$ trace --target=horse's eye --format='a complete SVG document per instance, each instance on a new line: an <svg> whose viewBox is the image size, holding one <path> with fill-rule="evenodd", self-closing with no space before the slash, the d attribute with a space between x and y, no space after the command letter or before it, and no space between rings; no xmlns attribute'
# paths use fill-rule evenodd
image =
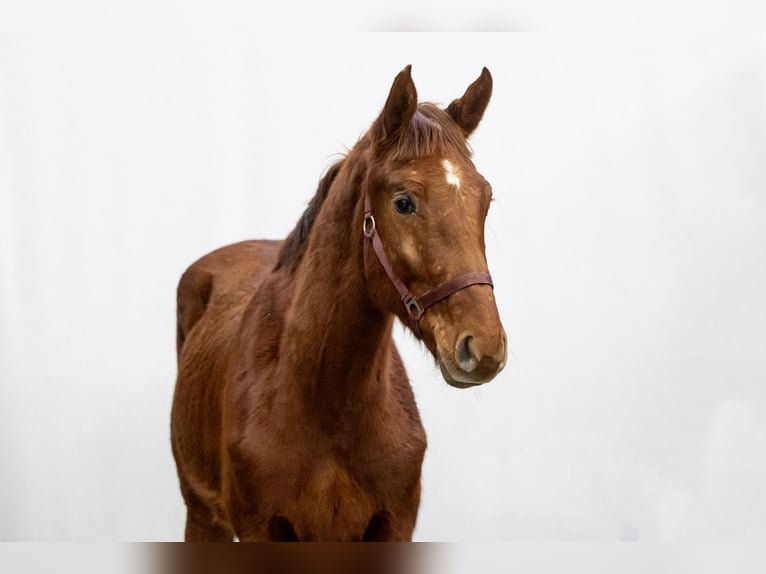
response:
<svg viewBox="0 0 766 574"><path fill-rule="evenodd" d="M415 212L415 208L413 202L409 198L405 197L401 197L395 200L395 206L397 211L402 214L411 214Z"/></svg>

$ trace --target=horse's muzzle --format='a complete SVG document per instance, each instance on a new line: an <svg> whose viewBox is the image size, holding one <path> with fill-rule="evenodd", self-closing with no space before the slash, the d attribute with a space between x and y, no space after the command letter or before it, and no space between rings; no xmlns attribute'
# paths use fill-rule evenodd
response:
<svg viewBox="0 0 766 574"><path fill-rule="evenodd" d="M463 334L458 338L453 354L438 352L438 360L443 377L448 384L454 387L463 389L483 384L491 381L505 366L507 359L507 342L504 334L494 340L474 336L470 334Z"/></svg>

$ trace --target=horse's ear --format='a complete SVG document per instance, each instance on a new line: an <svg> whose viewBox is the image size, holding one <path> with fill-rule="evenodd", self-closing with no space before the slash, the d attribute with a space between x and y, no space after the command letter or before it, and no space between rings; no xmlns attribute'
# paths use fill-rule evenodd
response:
<svg viewBox="0 0 766 574"><path fill-rule="evenodd" d="M417 92L411 76L411 65L407 65L396 77L378 121L378 138L383 139L392 137L405 125L410 121L417 108Z"/></svg>
<svg viewBox="0 0 766 574"><path fill-rule="evenodd" d="M484 67L480 76L467 89L465 93L462 97L455 100L447 107L446 111L463 131L466 137L470 136L479 124L482 118L491 96L493 84L492 77L488 69Z"/></svg>

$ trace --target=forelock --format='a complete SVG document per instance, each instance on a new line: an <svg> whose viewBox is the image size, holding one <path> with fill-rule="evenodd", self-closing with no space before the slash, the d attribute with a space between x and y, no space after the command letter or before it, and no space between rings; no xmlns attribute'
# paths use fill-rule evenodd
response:
<svg viewBox="0 0 766 574"><path fill-rule="evenodd" d="M383 150L395 161L404 161L437 155L457 155L471 158L471 149L463 133L448 114L437 106L429 103L422 103L418 107L407 126L396 135L394 139L383 146Z"/></svg>

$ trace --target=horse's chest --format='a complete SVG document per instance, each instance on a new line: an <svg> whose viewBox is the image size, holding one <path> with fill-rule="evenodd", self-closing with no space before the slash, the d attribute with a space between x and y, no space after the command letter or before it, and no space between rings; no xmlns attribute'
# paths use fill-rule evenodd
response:
<svg viewBox="0 0 766 574"><path fill-rule="evenodd" d="M394 517L404 509L414 516L416 512L420 471L425 443L419 432L412 432L403 439L392 430L401 428L394 423L374 425L376 432L361 432L371 427L352 429L356 432L327 432L323 429L308 425L269 425L270 419L265 417L258 421L251 419L238 449L239 454L233 461L240 488L247 493L244 500L250 509L247 514L257 515L261 524L269 524L270 538L280 540L346 540L363 539L381 515Z"/></svg>
<svg viewBox="0 0 766 574"><path fill-rule="evenodd" d="M344 540L358 538L362 536L372 516L380 504L374 484L367 483L346 466L331 458L321 458L307 463L300 473L295 477L294 496L285 502L288 509L287 513L294 525L299 539Z"/></svg>

